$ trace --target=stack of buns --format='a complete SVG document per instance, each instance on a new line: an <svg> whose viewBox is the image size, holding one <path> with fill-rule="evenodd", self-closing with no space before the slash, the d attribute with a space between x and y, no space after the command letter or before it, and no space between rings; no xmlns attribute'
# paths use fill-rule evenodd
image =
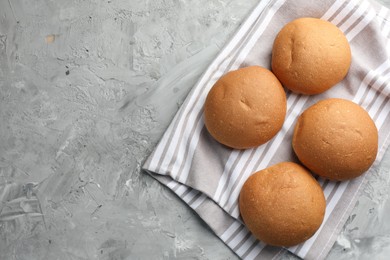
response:
<svg viewBox="0 0 390 260"><path fill-rule="evenodd" d="M342 181L357 177L369 169L375 160L378 147L378 131L371 117L363 108L349 100L337 98L321 100L305 110L298 118L292 140L292 148L303 166L292 162L281 162L257 172L247 179L241 190L239 200L240 213L244 223L254 236L266 243L277 246L292 246L303 242L312 236L320 227L324 217L326 205L325 198L322 190L312 173L330 180ZM334 25L324 20L313 18L299 18L284 26L275 38L272 52L271 71L259 66L251 66L228 72L217 81L209 92L204 105L204 123L209 133L221 144L234 149L246 149L256 147L270 141L282 128L287 110L286 97L283 86L293 92L300 94L312 95L321 93L333 87L347 75L351 62L351 51L348 41L342 32Z"/></svg>

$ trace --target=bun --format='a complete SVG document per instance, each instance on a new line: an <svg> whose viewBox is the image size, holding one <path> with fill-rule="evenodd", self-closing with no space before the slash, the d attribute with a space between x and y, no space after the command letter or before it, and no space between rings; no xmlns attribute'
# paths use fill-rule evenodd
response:
<svg viewBox="0 0 390 260"><path fill-rule="evenodd" d="M358 105L348 100L334 98L321 101L310 107L299 117L294 131L292 143L293 148L300 161L307 167L315 173L323 177L333 180L347 180L359 176L369 169L376 157L378 146L378 131L373 121L365 110Z"/></svg>
<svg viewBox="0 0 390 260"><path fill-rule="evenodd" d="M343 79L346 75L349 69L351 62L351 51L348 41L342 32L334 25L327 21L315 18L301 18L293 21L284 26L275 39L272 52L272 71L282 83L287 88L294 92L309 95L318 94L327 90Z"/></svg>
<svg viewBox="0 0 390 260"><path fill-rule="evenodd" d="M306 240L312 236L320 226L323 220L326 206L324 195L322 190L319 184L309 172L300 165L290 162L282 162L253 174L244 184L240 193L239 202L240 212L245 224L255 237L269 245L289 247L298 244Z"/></svg>
<svg viewBox="0 0 390 260"><path fill-rule="evenodd" d="M232 71L223 76L217 81L208 94L204 107L204 119L205 125L210 134L219 142L232 148L240 149L244 149L258 146L270 140L282 127L286 113L286 96L283 88L278 80L270 70L257 66L252 66Z"/></svg>

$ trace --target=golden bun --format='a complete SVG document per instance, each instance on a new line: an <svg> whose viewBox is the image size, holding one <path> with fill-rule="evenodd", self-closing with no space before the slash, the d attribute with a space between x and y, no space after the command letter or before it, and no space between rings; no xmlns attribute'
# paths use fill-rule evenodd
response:
<svg viewBox="0 0 390 260"><path fill-rule="evenodd" d="M232 148L239 149L245 149L261 145L271 139L282 127L286 113L287 106L286 99L286 94L281 84L272 72L260 66L251 66L229 72L220 78L214 85L208 94L206 100L204 107L204 117L205 125L210 134L219 142Z"/></svg>
<svg viewBox="0 0 390 260"><path fill-rule="evenodd" d="M347 180L359 176L369 169L375 160L377 154L378 144L378 131L373 121L367 112L360 106L348 100L332 98L320 101L307 109L301 114L295 127L293 136L292 145L295 152L300 161L308 168L315 173L325 178L332 180Z"/></svg>
<svg viewBox="0 0 390 260"><path fill-rule="evenodd" d="M286 113L286 95L283 88L278 80L271 71L259 66L251 66L229 72L220 78L214 85L208 94L204 107L204 119L205 125L209 133L219 142L229 147L239 149L244 149L258 146L270 140L282 127Z"/></svg>
<svg viewBox="0 0 390 260"><path fill-rule="evenodd" d="M270 245L289 247L300 243L310 238L318 229L323 221L326 204L323 192L319 184L314 178L306 169L299 165L291 162L282 162L255 173L245 182L240 193L239 202L240 212L244 222L247 227L256 238Z"/></svg>
<svg viewBox="0 0 390 260"><path fill-rule="evenodd" d="M351 62L351 50L348 41L342 32L334 25L327 21L315 18L299 18L285 25L278 34L273 44L272 57L272 71L282 83L287 88L294 92L309 95L318 94L327 90L342 80L346 75L349 69Z"/></svg>

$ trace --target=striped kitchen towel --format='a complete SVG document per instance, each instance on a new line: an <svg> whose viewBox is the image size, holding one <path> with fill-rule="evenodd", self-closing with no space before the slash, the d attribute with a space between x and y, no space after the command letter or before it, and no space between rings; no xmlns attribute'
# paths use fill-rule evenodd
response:
<svg viewBox="0 0 390 260"><path fill-rule="evenodd" d="M389 144L390 122L390 69L389 53L390 11L374 2L355 0L340 0L310 1L305 0L261 0L235 35L208 68L188 96L155 149L142 167L159 181L171 189L201 217L224 243L243 259L262 259L275 258L286 249L304 259L325 259L339 232L355 204L358 192L364 184L364 178L377 166ZM365 175L349 181L335 182L319 179L327 201L326 214L322 225L315 235L300 245L285 249L269 246L255 239L244 226L240 218L238 203L239 192L246 179L254 172L282 161L296 161L291 146L291 140L294 126L297 118L305 108L320 100L335 97L349 99L363 106L374 120L379 131L379 151L375 164ZM300 17L316 17L330 21L343 31L350 43L352 51L352 64L347 77L339 84L323 94L312 96L297 95L287 91L287 114L282 130L269 142L259 147L246 150L234 150L221 145L211 138L204 127L203 116L203 105L208 92L218 78L229 71L251 65L259 65L270 69L271 50L275 36L286 23Z"/></svg>

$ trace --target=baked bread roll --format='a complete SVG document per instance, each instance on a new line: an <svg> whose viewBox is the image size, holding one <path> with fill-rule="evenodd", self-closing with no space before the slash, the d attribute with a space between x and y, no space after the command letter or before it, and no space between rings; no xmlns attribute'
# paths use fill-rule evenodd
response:
<svg viewBox="0 0 390 260"><path fill-rule="evenodd" d="M315 233L322 223L324 216L326 204L323 192L319 184L314 178L306 169L299 165L291 162L282 162L253 174L244 184L240 193L239 201L240 213L245 224L256 238L270 245L287 247L298 244L308 239Z"/></svg>
<svg viewBox="0 0 390 260"><path fill-rule="evenodd" d="M325 178L332 180L347 180L358 176L362 174L370 168L376 158L378 146L378 131L373 121L365 110L358 105L348 100L332 98L324 100L317 103L310 107L301 114L295 127L292 143L293 148L300 161L308 168L315 173Z"/></svg>
<svg viewBox="0 0 390 260"><path fill-rule="evenodd" d="M204 119L205 125L210 134L219 142L229 147L239 149L245 149L261 145L271 139L282 127L286 113L286 96L283 88L278 80L270 70L257 66L251 66L229 72L223 76L217 81L208 94L204 107Z"/></svg>
<svg viewBox="0 0 390 260"><path fill-rule="evenodd" d="M343 79L346 75L349 69L351 62L351 51L348 41L342 32L334 25L327 21L315 18L301 18L293 21L284 26L275 39L272 52L272 71L282 83L287 88L294 92L309 95L318 94L327 90Z"/></svg>

